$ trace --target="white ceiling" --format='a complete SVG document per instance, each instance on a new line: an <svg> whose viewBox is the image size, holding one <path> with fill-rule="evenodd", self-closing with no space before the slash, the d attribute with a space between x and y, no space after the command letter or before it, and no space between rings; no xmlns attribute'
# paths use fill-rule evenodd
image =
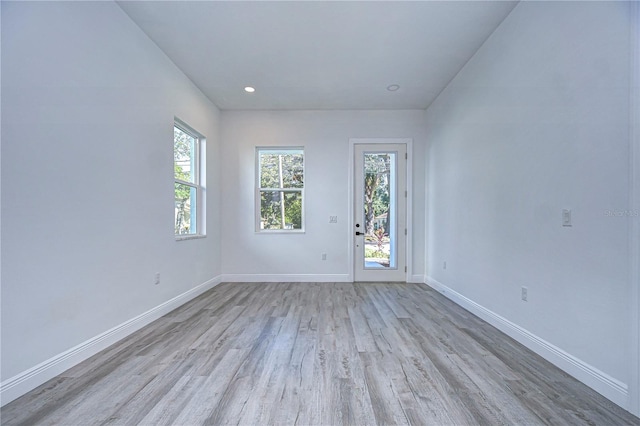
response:
<svg viewBox="0 0 640 426"><path fill-rule="evenodd" d="M119 5L131 18L221 110L248 109L425 109L456 74L509 13L517 2L506 1L306 1L118 1ZM243 88L248 85L256 87L255 94L244 93ZM386 90L393 83L401 88L394 92Z"/></svg>

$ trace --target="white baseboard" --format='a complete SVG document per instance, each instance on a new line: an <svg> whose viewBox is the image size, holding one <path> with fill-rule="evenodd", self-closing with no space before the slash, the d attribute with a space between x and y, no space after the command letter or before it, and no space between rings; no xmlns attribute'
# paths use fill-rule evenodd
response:
<svg viewBox="0 0 640 426"><path fill-rule="evenodd" d="M7 404L97 353L161 317L220 283L220 277L216 277L205 282L125 322L86 341L31 368L19 374L0 383L0 397L1 405Z"/></svg>
<svg viewBox="0 0 640 426"><path fill-rule="evenodd" d="M425 283L457 304L495 327L567 373L574 377L621 407L628 410L628 389L627 385L579 359L512 322L458 293L428 276Z"/></svg>
<svg viewBox="0 0 640 426"><path fill-rule="evenodd" d="M348 274L222 274L222 282L350 282L351 280Z"/></svg>
<svg viewBox="0 0 640 426"><path fill-rule="evenodd" d="M353 277L348 274L225 274L221 276L223 282L353 282ZM409 283L425 283L424 275L411 275L407 277Z"/></svg>
<svg viewBox="0 0 640 426"><path fill-rule="evenodd" d="M408 277L408 282L413 283L425 283L425 276L423 275L411 275L409 276Z"/></svg>

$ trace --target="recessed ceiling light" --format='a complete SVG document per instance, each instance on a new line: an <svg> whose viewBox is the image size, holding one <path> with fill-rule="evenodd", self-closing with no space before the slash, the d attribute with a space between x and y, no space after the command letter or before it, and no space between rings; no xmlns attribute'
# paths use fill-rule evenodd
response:
<svg viewBox="0 0 640 426"><path fill-rule="evenodd" d="M391 84L393 85L389 85L387 88L388 91L395 91L399 90L400 86L396 84Z"/></svg>
<svg viewBox="0 0 640 426"><path fill-rule="evenodd" d="M250 86L248 86L244 88L245 91L249 93L251 93L255 92L255 88Z"/></svg>

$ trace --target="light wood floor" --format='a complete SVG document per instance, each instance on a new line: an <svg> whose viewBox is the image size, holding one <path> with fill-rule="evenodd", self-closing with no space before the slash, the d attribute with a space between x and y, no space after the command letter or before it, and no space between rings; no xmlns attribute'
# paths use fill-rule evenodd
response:
<svg viewBox="0 0 640 426"><path fill-rule="evenodd" d="M168 424L181 425L222 424L259 425L373 425L409 424L424 425L519 425L558 424L639 425L640 420L613 404L426 286L417 284L327 283L224 283L1 409L3 425L59 424L64 425Z"/></svg>

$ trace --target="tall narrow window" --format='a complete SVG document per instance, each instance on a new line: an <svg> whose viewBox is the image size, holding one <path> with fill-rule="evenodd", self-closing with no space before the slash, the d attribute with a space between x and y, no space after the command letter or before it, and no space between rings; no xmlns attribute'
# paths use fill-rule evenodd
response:
<svg viewBox="0 0 640 426"><path fill-rule="evenodd" d="M202 177L204 173L203 151L204 137L176 118L174 125L174 169L175 191L175 236L180 238L204 235L204 208L204 188L202 184Z"/></svg>
<svg viewBox="0 0 640 426"><path fill-rule="evenodd" d="M258 147L256 151L257 169L256 201L257 231L304 231L304 155L303 148L264 148Z"/></svg>

